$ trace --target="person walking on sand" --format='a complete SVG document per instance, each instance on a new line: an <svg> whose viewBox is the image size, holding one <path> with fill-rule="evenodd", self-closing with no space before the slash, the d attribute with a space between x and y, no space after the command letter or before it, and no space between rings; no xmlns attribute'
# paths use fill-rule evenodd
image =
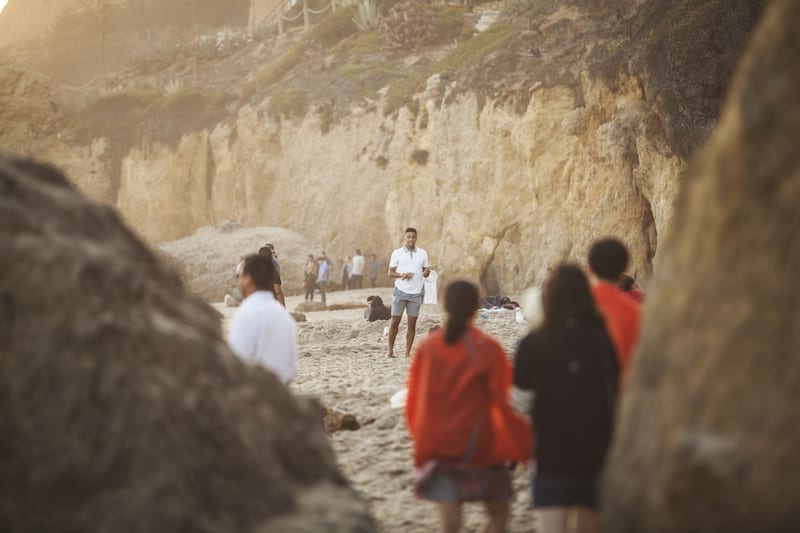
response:
<svg viewBox="0 0 800 533"><path fill-rule="evenodd" d="M261 365L274 372L282 383L286 384L296 376L297 370L296 323L285 308L278 303L273 292L274 284L274 264L269 256L251 255L245 258L241 274L236 282L244 298L232 319L228 339L232 351L241 359Z"/></svg>
<svg viewBox="0 0 800 533"><path fill-rule="evenodd" d="M613 237L595 241L589 250L588 261L593 298L599 311L604 316L607 328L616 350L620 368L620 387L623 388L626 374L637 343L641 319L640 305L620 290L617 285L619 279L626 269L629 260L628 251L623 243Z"/></svg>
<svg viewBox="0 0 800 533"><path fill-rule="evenodd" d="M342 291L350 289L350 277L351 261L351 257L346 258L348 259L342 261L341 276L342 274Z"/></svg>
<svg viewBox="0 0 800 533"><path fill-rule="evenodd" d="M578 265L560 265L549 277L543 289L544 323L521 340L514 358L514 388L532 393L533 405L526 406L536 432L535 460L537 468L532 480L532 497L537 516L537 531L544 533L595 533L599 531L597 511L597 484L611 440L617 391L619 365L611 339L604 326L604 321L594 303L586 276Z"/></svg>
<svg viewBox="0 0 800 533"><path fill-rule="evenodd" d="M318 267L317 262L312 254L309 254L305 269L304 281L305 295L305 301L313 301L317 275L317 269Z"/></svg>
<svg viewBox="0 0 800 533"><path fill-rule="evenodd" d="M285 307L285 299L282 290L282 280L280 274L280 266L278 262L274 248L274 246L268 243L268 244L262 247L258 251L258 255L261 256L270 258L273 264L273 292L277 301Z"/></svg>
<svg viewBox="0 0 800 533"><path fill-rule="evenodd" d="M445 291L445 326L430 332L418 347L411 364L405 413L413 443L413 457L416 471L414 485L416 496L437 503L444 533L457 533L461 526L462 504L466 502L483 502L489 520L484 532L497 533L504 531L509 514L512 491L509 471L506 462L526 462L532 450L532 433L527 423L509 404L512 369L504 350L497 340L472 324L478 308L478 288L472 282L457 280L448 285Z"/></svg>
<svg viewBox="0 0 800 533"><path fill-rule="evenodd" d="M416 246L417 232L415 228L409 226L404 233L404 246L393 251L390 258L388 274L390 278L395 280L391 309L392 317L388 337L389 357L394 357L394 345L404 310L407 315L406 350L405 355L409 358L415 335L415 329L423 299L424 279L430 272L427 252Z"/></svg>
<svg viewBox="0 0 800 533"><path fill-rule="evenodd" d="M372 254L370 260L368 264L369 272L369 276L372 288L375 288L379 272L379 263L376 254Z"/></svg>
<svg viewBox="0 0 800 533"><path fill-rule="evenodd" d="M363 273L365 265L365 259L361 253L361 249L356 249L355 254L352 259L350 273L351 281L350 279L352 289L359 289L363 288Z"/></svg>
<svg viewBox="0 0 800 533"><path fill-rule="evenodd" d="M318 258L319 264L316 281L319 287L322 305L326 305L326 288L329 277L330 267L326 257L322 256Z"/></svg>

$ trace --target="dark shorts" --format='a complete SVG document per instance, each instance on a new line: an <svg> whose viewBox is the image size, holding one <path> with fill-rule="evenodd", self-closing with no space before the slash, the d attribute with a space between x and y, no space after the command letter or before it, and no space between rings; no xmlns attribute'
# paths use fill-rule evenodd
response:
<svg viewBox="0 0 800 533"><path fill-rule="evenodd" d="M543 478L532 475L533 508L582 506L592 508L597 508L597 484L595 480L564 478Z"/></svg>
<svg viewBox="0 0 800 533"><path fill-rule="evenodd" d="M391 309L392 316L401 316L405 310L409 317L418 317L423 298L423 294L409 294L402 291L395 287L393 291L393 297Z"/></svg>

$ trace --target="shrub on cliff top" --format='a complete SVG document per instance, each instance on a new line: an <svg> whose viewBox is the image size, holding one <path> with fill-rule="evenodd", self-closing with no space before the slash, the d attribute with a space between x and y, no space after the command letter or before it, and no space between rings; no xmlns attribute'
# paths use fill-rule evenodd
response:
<svg viewBox="0 0 800 533"><path fill-rule="evenodd" d="M390 8L382 22L381 30L384 46L388 49L409 51L433 42L436 37L435 28L432 21L433 17L430 7L419 0L406 0Z"/></svg>

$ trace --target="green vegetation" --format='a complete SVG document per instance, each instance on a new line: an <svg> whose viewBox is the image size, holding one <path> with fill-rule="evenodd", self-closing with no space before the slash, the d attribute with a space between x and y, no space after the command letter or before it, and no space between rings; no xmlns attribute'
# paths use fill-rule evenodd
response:
<svg viewBox="0 0 800 533"><path fill-rule="evenodd" d="M175 146L183 134L204 129L213 126L228 116L227 105L235 98L230 94L209 89L185 88L165 97L157 91L132 90L115 93L102 97L90 104L85 111L75 117L73 127L74 134L79 138L86 141L99 137L106 137L115 141L121 141L124 146L131 146L136 138L147 133L149 139Z"/></svg>
<svg viewBox="0 0 800 533"><path fill-rule="evenodd" d="M433 19L432 20L436 37L433 44L442 44L451 42L458 38L464 37L466 31L472 32L472 28L465 22L464 12L461 8L442 5L435 5L431 7Z"/></svg>
<svg viewBox="0 0 800 533"><path fill-rule="evenodd" d="M381 43L379 31L371 31L369 32L362 32L354 36L346 41L342 41L337 47L337 51L345 51L353 57L359 57L380 52Z"/></svg>
<svg viewBox="0 0 800 533"><path fill-rule="evenodd" d="M485 32L476 35L469 39L442 60L433 64L391 84L385 103L384 112L387 116L396 111L404 105L409 105L413 95L425 82L432 75L436 73L455 73L479 62L495 50L507 39L516 33L519 29L515 25L507 23L497 23Z"/></svg>
<svg viewBox="0 0 800 533"><path fill-rule="evenodd" d="M159 92L134 89L110 94L90 103L84 111L72 117L71 132L80 142L87 143L100 136L109 139L109 150L106 155L112 160L111 168L112 194L116 195L119 185L121 160L131 147L143 143L161 142L175 149L183 135L212 127L231 115L226 106L235 99L231 94L209 89L185 88L165 97Z"/></svg>
<svg viewBox="0 0 800 533"><path fill-rule="evenodd" d="M269 86L279 81L297 65L301 62L307 50L314 44L326 48L332 47L344 39L354 34L358 31L352 19L354 6L349 7L341 9L327 17L323 21L316 25L293 46L289 50L286 54L264 71L259 82L261 86Z"/></svg>
<svg viewBox="0 0 800 533"><path fill-rule="evenodd" d="M309 97L305 92L292 86L286 87L278 87L270 92L270 106L276 114L289 118L303 117L308 110L309 102Z"/></svg>
<svg viewBox="0 0 800 533"><path fill-rule="evenodd" d="M534 22L538 19L548 15L556 10L559 6L558 0L509 0L505 9L505 14L511 17L523 17L527 19L528 23L528 28L533 28Z"/></svg>

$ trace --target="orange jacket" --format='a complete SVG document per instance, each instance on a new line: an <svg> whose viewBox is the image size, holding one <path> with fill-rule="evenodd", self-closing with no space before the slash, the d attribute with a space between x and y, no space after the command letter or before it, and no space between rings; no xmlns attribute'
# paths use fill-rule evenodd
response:
<svg viewBox="0 0 800 533"><path fill-rule="evenodd" d="M602 282L595 285L592 290L596 305L606 321L606 326L617 353L620 369L620 386L624 383L625 376L634 352L638 340L641 318L640 305L620 290L612 283Z"/></svg>
<svg viewBox="0 0 800 533"><path fill-rule="evenodd" d="M468 332L474 354L470 354L462 338L452 345L446 345L443 330L431 334L417 347L410 371L405 414L414 444L414 464L419 466L432 459L453 462L466 462L480 467L511 460L523 462L529 458L532 445L532 435L527 422L513 411L508 402L508 395L512 380L512 367L501 345L489 335L470 325ZM463 461L473 431L476 436L474 449L468 461Z"/></svg>

